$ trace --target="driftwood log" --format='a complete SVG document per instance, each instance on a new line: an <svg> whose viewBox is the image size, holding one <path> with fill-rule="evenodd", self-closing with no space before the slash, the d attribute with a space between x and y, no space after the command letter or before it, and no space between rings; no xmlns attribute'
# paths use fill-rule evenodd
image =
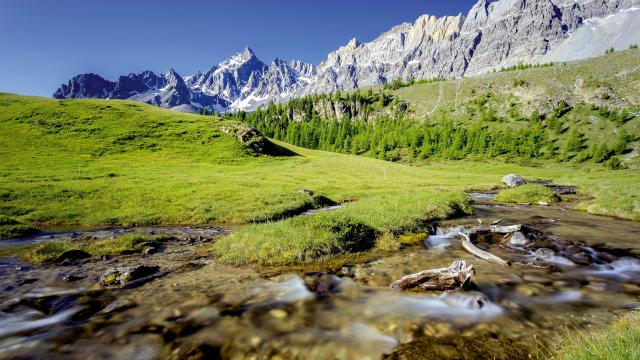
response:
<svg viewBox="0 0 640 360"><path fill-rule="evenodd" d="M482 232L489 232L503 234L507 234L516 232L522 230L522 225L516 224L518 225L499 226L501 225L479 226L471 227L466 231L471 235L476 234Z"/></svg>
<svg viewBox="0 0 640 360"><path fill-rule="evenodd" d="M493 231L499 233L508 233L512 231L510 231L505 231L512 228L517 230L513 231L519 231L520 229L519 224L514 226L504 227L495 226L485 227L475 227L470 229L466 232L462 232L458 233L462 236L461 244L464 249L470 253L484 260L492 262L501 265L505 266L509 266L508 262L497 256L485 251L480 249L472 243L471 238L471 234L483 231L490 231L492 230L484 230L490 228L495 228L501 231Z"/></svg>
<svg viewBox="0 0 640 360"><path fill-rule="evenodd" d="M464 287L469 283L474 272L472 265L467 266L465 261L454 261L451 266L447 268L427 270L417 273L405 276L391 284L390 288L398 288L403 290L415 288L432 291L433 290L437 291L452 290Z"/></svg>

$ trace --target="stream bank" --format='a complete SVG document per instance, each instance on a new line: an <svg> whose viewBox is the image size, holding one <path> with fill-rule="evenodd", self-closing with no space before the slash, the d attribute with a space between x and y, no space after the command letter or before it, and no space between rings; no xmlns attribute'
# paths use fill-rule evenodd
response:
<svg viewBox="0 0 640 360"><path fill-rule="evenodd" d="M640 229L636 223L571 211L563 206L546 207L498 204L486 195L476 197L475 215L437 223L441 234L460 226L477 226L479 220L486 224L499 220L501 224L522 224L548 234L564 249L575 244L601 253L601 263L576 263L549 257L541 261L553 260L559 271L514 266L502 267L479 259L465 251L454 241L447 246L436 248L418 244L394 253L371 257L364 254L352 257L353 263L324 271L280 268L276 271L225 266L200 251L197 246L175 243L154 254L83 260L67 266L29 266L14 259L4 259L0 268L0 358L129 358L133 359L174 358L282 358L420 358L428 354L432 358L505 359L535 357L546 358L557 336L567 330L604 326L619 311L638 307L640 267L637 239ZM388 289L389 284L405 275L428 269L446 267L459 258L474 266L475 271L472 286L453 292L405 292ZM111 268L133 267L141 265L157 266L166 273L134 288L104 287L98 285L97 279ZM529 255L480 244L484 248L511 260ZM214 241L220 233L214 233L207 241Z"/></svg>

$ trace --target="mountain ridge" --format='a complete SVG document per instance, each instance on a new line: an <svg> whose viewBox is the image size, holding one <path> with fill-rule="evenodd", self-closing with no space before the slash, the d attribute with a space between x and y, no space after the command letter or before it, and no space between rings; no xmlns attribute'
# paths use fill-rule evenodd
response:
<svg viewBox="0 0 640 360"><path fill-rule="evenodd" d="M480 0L464 15L439 17L422 14L414 23L404 23L393 27L370 42L362 43L353 37L347 44L328 54L326 59L317 65L305 63L297 60L285 61L277 58L267 65L248 47L209 69L183 78L174 71L158 75L150 71L121 77L115 82L106 80L95 74L80 74L54 92L54 97L63 99L88 97L121 99L127 98L181 111L197 111L201 109L218 112L255 109L269 102L283 102L297 97L318 93L326 93L384 84L396 79L423 78L450 78L473 75L524 62L561 61L598 55L606 47L612 31L618 32L614 45L621 47L640 42L640 31L631 25L640 23L640 0ZM589 40L578 52L575 48L576 39ZM175 86L166 86L171 81Z"/></svg>

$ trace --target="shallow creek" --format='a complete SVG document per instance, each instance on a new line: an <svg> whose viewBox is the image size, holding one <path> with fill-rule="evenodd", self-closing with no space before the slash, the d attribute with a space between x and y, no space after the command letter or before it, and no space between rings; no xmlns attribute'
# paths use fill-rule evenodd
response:
<svg viewBox="0 0 640 360"><path fill-rule="evenodd" d="M334 359L419 358L482 359L547 358L554 340L564 332L607 325L617 313L638 307L640 292L639 225L632 222L589 215L563 207L517 206L496 204L485 194L476 196L475 215L442 222L433 227L435 234L422 243L385 256L371 257L363 262L330 266L334 273L309 273L267 270L224 266L198 251L198 246L183 241L151 255L85 261L69 266L30 267L16 259L0 259L0 358L166 359L201 358L327 358ZM488 224L500 219L500 225L524 224L533 229L551 234L543 250L502 248L488 241L477 245L509 261L522 261L541 266L500 266L480 259L464 251L455 237L448 236L460 225ZM407 274L447 266L459 259L473 265L476 272L471 287L450 293L404 292L387 288L391 282ZM97 278L109 268L153 263L167 274L134 289L105 289L97 285ZM186 234L196 231L198 239L216 239L222 229L189 229ZM160 233L178 229L135 229L135 231Z"/></svg>

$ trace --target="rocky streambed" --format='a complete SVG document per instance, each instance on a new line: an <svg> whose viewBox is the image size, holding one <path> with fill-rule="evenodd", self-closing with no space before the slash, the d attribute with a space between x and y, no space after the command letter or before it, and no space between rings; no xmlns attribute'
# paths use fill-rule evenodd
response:
<svg viewBox="0 0 640 360"><path fill-rule="evenodd" d="M148 233L171 232L176 240L156 251L113 258L73 260L64 265L30 266L14 258L0 259L0 358L84 359L315 358L347 359L364 358L418 358L481 359L546 358L558 336L568 331L603 326L613 319L615 314L639 307L640 285L640 248L636 243L640 230L637 223L574 212L562 206L526 206L498 204L487 194L478 194L473 216L433 224L423 242L392 254L366 257L365 261L327 265L324 272L224 266L198 249L225 232L221 229L136 229ZM459 283L462 288L448 291L400 290L388 286L404 276L429 269L447 268L457 259L474 268L472 277ZM503 265L481 259L463 248L459 232L493 224L500 226L523 225L515 232L476 231L470 236L476 247L510 263Z"/></svg>

